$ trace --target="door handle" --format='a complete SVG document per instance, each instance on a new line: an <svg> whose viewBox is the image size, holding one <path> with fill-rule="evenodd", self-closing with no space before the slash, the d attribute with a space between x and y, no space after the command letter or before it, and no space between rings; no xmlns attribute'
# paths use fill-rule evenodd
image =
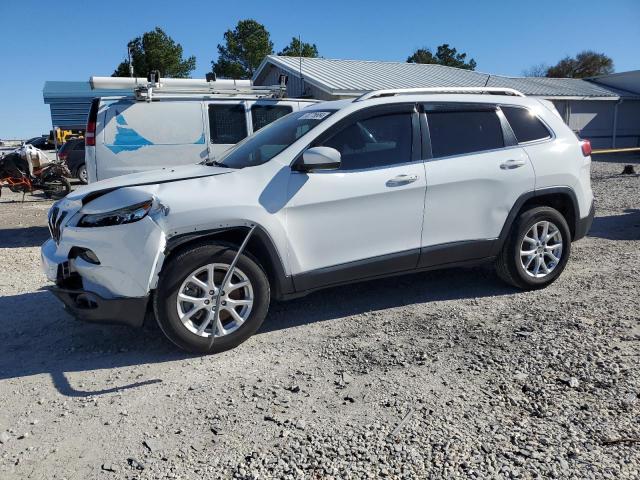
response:
<svg viewBox="0 0 640 480"><path fill-rule="evenodd" d="M519 159L510 159L501 164L500 163L500 168L504 170L518 168L525 165L526 164L525 160Z"/></svg>
<svg viewBox="0 0 640 480"><path fill-rule="evenodd" d="M386 187L393 187L405 185L415 182L419 177L416 175L410 175L402 174L390 179L386 183Z"/></svg>

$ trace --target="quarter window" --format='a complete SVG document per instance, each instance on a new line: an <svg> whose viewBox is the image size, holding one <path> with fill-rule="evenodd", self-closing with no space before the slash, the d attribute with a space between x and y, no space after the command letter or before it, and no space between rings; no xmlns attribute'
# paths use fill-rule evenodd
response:
<svg viewBox="0 0 640 480"><path fill-rule="evenodd" d="M400 113L377 116L355 122L347 126L334 135L322 145L334 148L341 153L341 170L352 170L370 168L377 168L411 161L412 130L411 113Z"/></svg>
<svg viewBox="0 0 640 480"><path fill-rule="evenodd" d="M435 158L456 155L466 154L496 149L504 147L504 139L501 124L497 114L493 111L437 111L428 113L428 121L433 155Z"/></svg>
<svg viewBox="0 0 640 480"><path fill-rule="evenodd" d="M550 134L548 130L537 117L533 112L526 108L516 107L509 107L503 106L501 109L505 115L515 135L518 142L521 143L550 138Z"/></svg>
<svg viewBox="0 0 640 480"><path fill-rule="evenodd" d="M253 133L276 120L292 112L292 106L274 105L256 105L251 106Z"/></svg>
<svg viewBox="0 0 640 480"><path fill-rule="evenodd" d="M235 144L239 142L247 136L247 126L244 105L240 104L210 104L208 108L210 128L210 136L212 144Z"/></svg>

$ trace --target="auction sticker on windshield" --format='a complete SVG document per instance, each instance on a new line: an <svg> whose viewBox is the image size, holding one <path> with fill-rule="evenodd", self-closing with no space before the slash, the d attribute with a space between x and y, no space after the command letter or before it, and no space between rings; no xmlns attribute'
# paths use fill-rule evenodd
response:
<svg viewBox="0 0 640 480"><path fill-rule="evenodd" d="M332 113L333 112L325 111L318 111L316 112L309 112L302 115L298 120L321 120L323 119Z"/></svg>

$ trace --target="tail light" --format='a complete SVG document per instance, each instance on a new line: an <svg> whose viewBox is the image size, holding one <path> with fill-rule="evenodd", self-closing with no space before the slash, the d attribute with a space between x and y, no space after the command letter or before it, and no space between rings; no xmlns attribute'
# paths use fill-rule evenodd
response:
<svg viewBox="0 0 640 480"><path fill-rule="evenodd" d="M592 153L592 149L591 144L589 140L581 140L581 149L584 156L587 157L591 155Z"/></svg>
<svg viewBox="0 0 640 480"><path fill-rule="evenodd" d="M96 126L98 109L100 100L98 99L94 99L91 104L91 105L88 117L85 135L85 146L95 146L95 142Z"/></svg>
<svg viewBox="0 0 640 480"><path fill-rule="evenodd" d="M59 159L62 160L66 160L67 156L68 156L67 152L59 152L58 155Z"/></svg>

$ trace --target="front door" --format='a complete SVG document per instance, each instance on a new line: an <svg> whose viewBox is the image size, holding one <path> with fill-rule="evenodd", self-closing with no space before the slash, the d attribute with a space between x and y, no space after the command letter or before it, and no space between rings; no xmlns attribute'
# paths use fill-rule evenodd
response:
<svg viewBox="0 0 640 480"><path fill-rule="evenodd" d="M338 170L304 173L292 172L289 184L290 200L287 209L287 231L290 242L289 259L297 291L306 290L330 284L415 268L418 258L422 225L425 185L424 165L421 159L419 121L413 105L394 105L393 108L369 109L355 114L331 128L316 145L333 147L341 153L342 163Z"/></svg>

